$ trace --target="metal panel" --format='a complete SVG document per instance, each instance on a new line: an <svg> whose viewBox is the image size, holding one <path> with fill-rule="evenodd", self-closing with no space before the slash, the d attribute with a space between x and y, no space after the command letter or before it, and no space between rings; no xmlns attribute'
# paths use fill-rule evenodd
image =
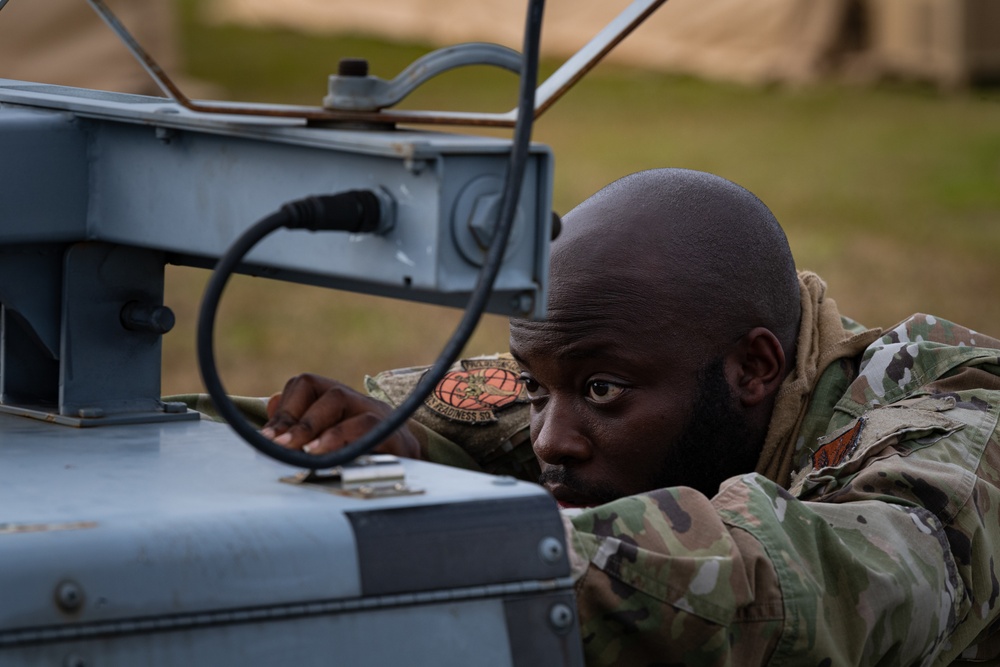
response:
<svg viewBox="0 0 1000 667"><path fill-rule="evenodd" d="M62 415L103 417L104 413L154 411L160 408L161 333L129 330L122 323L122 309L130 304L162 306L164 282L162 254L153 251L96 243L84 243L71 247L66 254L66 266L64 270L62 328L60 356L63 361L59 381L59 407Z"/></svg>
<svg viewBox="0 0 1000 667"><path fill-rule="evenodd" d="M398 508L347 514L357 540L363 593L373 595L402 591L422 591L458 586L487 585L530 579L554 579L568 571L568 561L561 545L553 551L544 549L545 543L562 544L563 530L552 497L538 496L505 502L481 501L426 507Z"/></svg>
<svg viewBox="0 0 1000 667"><path fill-rule="evenodd" d="M0 244L30 235L48 243L80 237L84 234L88 196L88 170L85 139L76 117L72 113L21 108L0 104L0 227ZM45 230L45 236L40 238L31 230Z"/></svg>
<svg viewBox="0 0 1000 667"><path fill-rule="evenodd" d="M502 599L451 602L327 615L310 615L259 622L233 621L200 628L168 631L154 631L0 648L0 665L23 667L46 665L73 667L215 667L233 665L244 667L274 667L282 665L376 667L422 665L441 667L501 667L512 663L509 641L504 623ZM548 665L561 663L537 662L520 664Z"/></svg>

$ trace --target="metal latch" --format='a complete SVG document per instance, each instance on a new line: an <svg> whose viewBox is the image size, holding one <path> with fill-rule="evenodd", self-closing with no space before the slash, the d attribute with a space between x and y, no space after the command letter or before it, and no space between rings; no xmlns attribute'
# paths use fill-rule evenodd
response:
<svg viewBox="0 0 1000 667"><path fill-rule="evenodd" d="M280 481L292 484L313 486L337 494L360 498L369 498L392 497L421 494L425 490L406 485L404 467L396 456L385 454L374 454L360 457L345 465L322 470L306 471L287 477L283 477Z"/></svg>

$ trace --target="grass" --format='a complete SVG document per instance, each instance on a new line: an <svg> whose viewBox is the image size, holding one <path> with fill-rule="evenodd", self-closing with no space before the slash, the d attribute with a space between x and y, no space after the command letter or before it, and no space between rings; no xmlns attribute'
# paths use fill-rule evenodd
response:
<svg viewBox="0 0 1000 667"><path fill-rule="evenodd" d="M800 268L811 268L824 276L843 311L868 324L888 326L914 311L931 312L995 335L1000 334L1000 302L995 293L1000 277L996 258L1000 252L1000 94L994 89L948 95L920 85L898 84L864 87L828 84L803 89L757 88L707 82L655 72L601 65L538 122L534 139L551 145L556 155L555 206L561 213L618 176L647 167L678 166L715 172L750 188L770 206L785 227ZM219 345L223 374L231 391L258 395L274 391L293 373L309 370L339 377L356 386L365 372L432 361L458 316L453 311L244 278L227 291L220 322L225 341ZM314 36L287 31L204 25L198 18L193 0L181 3L186 75L213 84L220 96L242 100L317 104L325 92L325 81L342 55L368 57L374 74L390 78L429 48L423 45L392 44L357 36ZM414 108L504 110L513 106L517 83L510 74L479 68L449 73L420 90L406 105ZM164 391L186 391L200 386L194 370L192 346L194 315L204 272L172 267L168 275L168 303L178 312L179 328L165 339ZM491 352L506 347L505 321L493 317L481 327L471 349Z"/></svg>

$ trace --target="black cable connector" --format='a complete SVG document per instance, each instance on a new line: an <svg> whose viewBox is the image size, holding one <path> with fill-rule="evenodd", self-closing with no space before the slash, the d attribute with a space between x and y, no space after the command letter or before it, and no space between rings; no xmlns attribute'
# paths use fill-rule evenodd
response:
<svg viewBox="0 0 1000 667"><path fill-rule="evenodd" d="M354 190L332 195L311 196L284 204L279 211L287 218L283 226L290 229L303 229L311 231L342 231L352 233L369 233L379 231L383 208L379 196L368 190Z"/></svg>

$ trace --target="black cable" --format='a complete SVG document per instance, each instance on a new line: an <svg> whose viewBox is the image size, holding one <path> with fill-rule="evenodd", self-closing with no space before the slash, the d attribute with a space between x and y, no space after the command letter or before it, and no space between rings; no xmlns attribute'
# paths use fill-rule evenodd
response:
<svg viewBox="0 0 1000 667"><path fill-rule="evenodd" d="M379 206L374 194L362 191L293 202L255 224L237 240L220 260L207 286L200 310L197 337L197 354L203 381L218 411L245 440L259 451L290 465L314 470L342 465L370 451L402 426L447 373L470 338L485 308L500 269L515 216L527 162L534 116L534 98L537 81L544 0L529 0L525 29L523 70L520 77L518 112L509 163L506 172L497 229L463 316L435 363L424 375L407 398L382 422L365 435L336 452L314 455L281 447L259 433L242 415L229 398L218 374L213 347L215 318L220 298L229 277L249 250L272 231L291 224L312 229L303 219L326 214L326 204L306 203L315 200L332 200L348 195L358 202L364 194L376 199L374 204L360 204L352 211L350 203L336 209L335 214L355 214L370 221L373 208L377 226Z"/></svg>

